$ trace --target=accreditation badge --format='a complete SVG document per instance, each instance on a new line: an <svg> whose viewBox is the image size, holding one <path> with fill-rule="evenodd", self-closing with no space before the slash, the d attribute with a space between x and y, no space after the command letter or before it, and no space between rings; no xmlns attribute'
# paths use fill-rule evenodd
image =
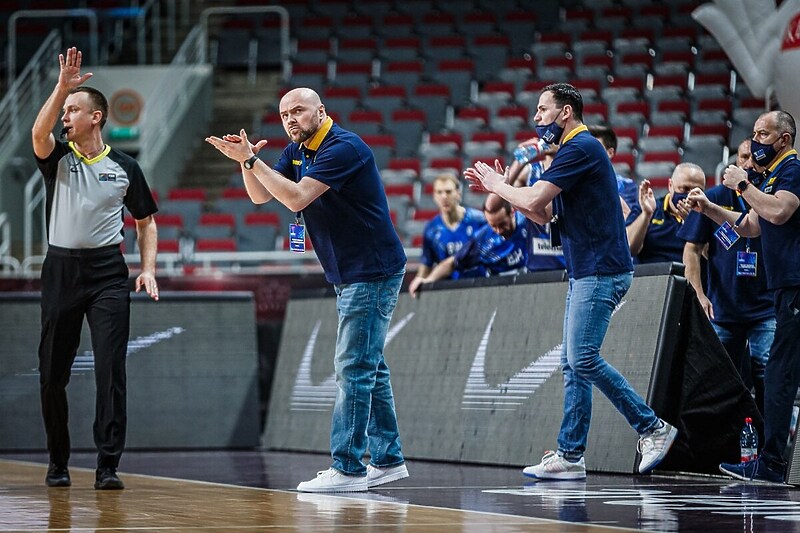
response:
<svg viewBox="0 0 800 533"><path fill-rule="evenodd" d="M740 237L729 223L726 220L714 233L715 238L718 240L725 250L729 250Z"/></svg>
<svg viewBox="0 0 800 533"><path fill-rule="evenodd" d="M757 273L757 253L748 251L741 251L737 252L737 256L736 273L737 277L756 277Z"/></svg>
<svg viewBox="0 0 800 533"><path fill-rule="evenodd" d="M289 247L290 251L298 253L305 253L305 228L303 224L301 224L299 220L297 222L289 225Z"/></svg>

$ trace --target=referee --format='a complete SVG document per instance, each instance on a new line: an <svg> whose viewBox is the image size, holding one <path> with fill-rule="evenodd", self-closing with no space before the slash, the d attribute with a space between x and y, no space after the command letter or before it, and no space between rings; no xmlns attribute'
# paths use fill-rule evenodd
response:
<svg viewBox="0 0 800 533"><path fill-rule="evenodd" d="M129 332L130 300L127 269L120 247L123 237L123 206L135 217L142 269L134 284L137 292L143 288L154 300L158 300L155 270L157 235L153 215L157 208L141 169L134 159L104 144L100 131L107 120L108 104L102 92L81 85L93 74L80 74L82 53L74 47L59 55L60 72L56 86L38 114L32 130L33 150L46 185L46 210L49 246L42 270L42 327L39 351L40 393L50 462L45 481L51 487L71 486L68 468L70 445L66 388L79 344L84 315L91 331L97 389L94 438L98 450L95 489L123 489L124 485L116 473L126 436L126 379L125 362ZM64 141L57 141L52 132L61 111Z"/></svg>

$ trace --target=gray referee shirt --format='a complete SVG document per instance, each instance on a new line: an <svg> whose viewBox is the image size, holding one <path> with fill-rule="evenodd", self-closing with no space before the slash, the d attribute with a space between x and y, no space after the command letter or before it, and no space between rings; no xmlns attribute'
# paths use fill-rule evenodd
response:
<svg viewBox="0 0 800 533"><path fill-rule="evenodd" d="M49 245L72 249L86 249L118 244L123 240L123 206L127 208L135 219L143 219L157 211L157 207L141 169L133 158L107 145L101 153L92 159L87 159L76 150L72 142L66 143L57 140L55 148L46 159L35 158L44 178L46 189L46 209Z"/></svg>

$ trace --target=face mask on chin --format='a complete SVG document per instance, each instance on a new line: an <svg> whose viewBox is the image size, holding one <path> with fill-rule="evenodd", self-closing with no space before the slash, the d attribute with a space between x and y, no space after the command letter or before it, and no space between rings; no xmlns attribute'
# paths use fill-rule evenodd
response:
<svg viewBox="0 0 800 533"><path fill-rule="evenodd" d="M548 144L560 144L560 142L564 132L564 128L558 125L557 120L555 120L551 123L546 125L536 125L535 127L538 137Z"/></svg>

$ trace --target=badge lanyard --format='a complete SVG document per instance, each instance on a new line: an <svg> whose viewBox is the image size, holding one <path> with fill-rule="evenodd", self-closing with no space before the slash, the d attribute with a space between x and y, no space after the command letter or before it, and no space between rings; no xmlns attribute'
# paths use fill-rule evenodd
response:
<svg viewBox="0 0 800 533"><path fill-rule="evenodd" d="M736 259L736 273L737 277L756 277L757 273L757 253L750 251L750 238L746 238L746 247L745 251L738 251ZM736 225L739 225L748 212L748 208L743 199L741 194L737 192L736 195L742 210L742 214L737 221Z"/></svg>
<svg viewBox="0 0 800 533"><path fill-rule="evenodd" d="M747 238L745 251L738 251L736 261L736 273L737 277L756 277L757 273L757 253L750 251L750 239ZM794 154L783 159L765 179L760 188L763 193L766 189L770 181L777 178L781 169L788 161L796 159ZM736 237L726 246L726 237L722 237L717 233L722 233L730 237L726 229L721 226L715 235L725 248L729 249L732 245L739 237L726 221L726 224ZM740 224L749 211L740 192L736 192L737 198L742 209L742 214L736 222L736 227Z"/></svg>
<svg viewBox="0 0 800 533"><path fill-rule="evenodd" d="M290 251L298 253L305 253L305 227L302 220L302 211L297 211L296 216L295 223L289 225L289 247ZM301 160L301 179L307 172L314 161L315 157L308 161L304 152L301 148L300 152Z"/></svg>

